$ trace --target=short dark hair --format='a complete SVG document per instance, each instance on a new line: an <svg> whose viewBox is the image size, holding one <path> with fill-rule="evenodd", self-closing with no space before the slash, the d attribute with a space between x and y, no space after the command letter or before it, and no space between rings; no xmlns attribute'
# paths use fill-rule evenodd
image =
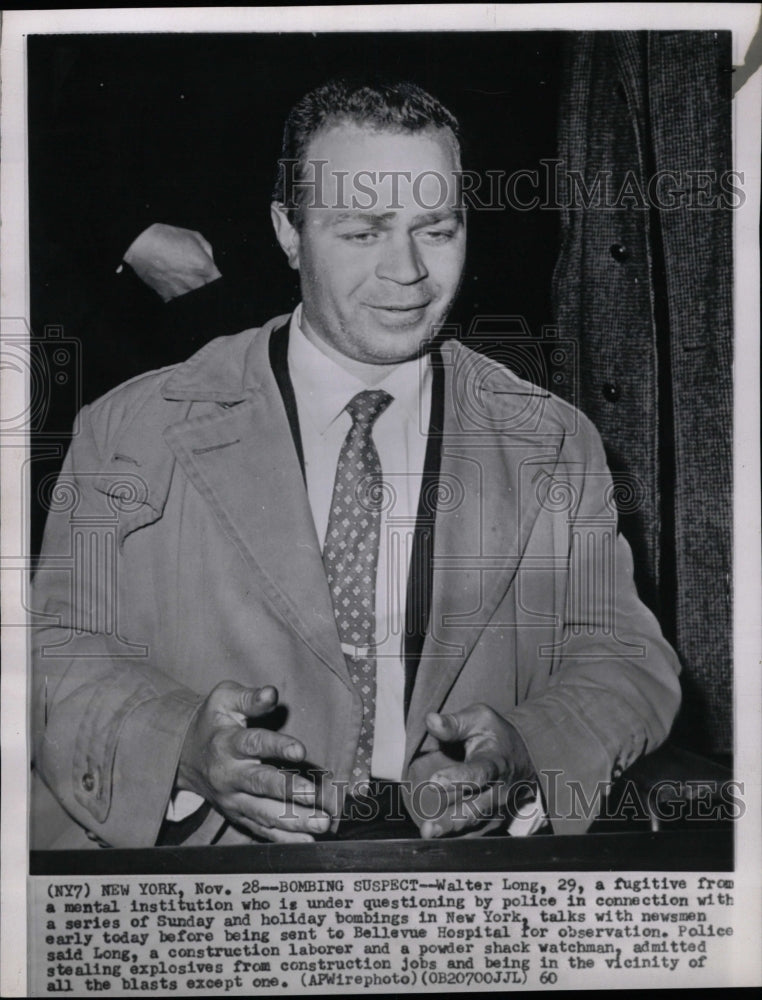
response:
<svg viewBox="0 0 762 1000"><path fill-rule="evenodd" d="M348 122L375 130L411 134L434 128L449 129L460 149L460 126L456 117L433 96L415 83L380 79L336 78L310 91L293 106L285 122L281 152L272 199L286 207L291 221L295 222L300 205L298 181L306 179L306 151L312 137L323 128Z"/></svg>

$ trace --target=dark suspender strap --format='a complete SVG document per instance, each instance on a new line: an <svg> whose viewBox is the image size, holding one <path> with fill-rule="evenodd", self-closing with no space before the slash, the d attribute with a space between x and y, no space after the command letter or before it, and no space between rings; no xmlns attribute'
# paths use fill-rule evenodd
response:
<svg viewBox="0 0 762 1000"><path fill-rule="evenodd" d="M404 652L405 678L404 703L405 719L408 712L423 645L428 628L431 606L433 574L434 531L436 518L444 420L444 365L440 349L435 345L431 354L432 376L432 396L429 429L407 588Z"/></svg>
<svg viewBox="0 0 762 1000"><path fill-rule="evenodd" d="M303 477L305 476L305 464L295 395L288 368L289 322L273 330L270 336L269 345L269 357L272 370L282 398Z"/></svg>
<svg viewBox="0 0 762 1000"><path fill-rule="evenodd" d="M433 549L444 418L444 365L440 350L435 345L431 354L432 376L432 395L429 428L407 587L406 614L403 657L405 669L404 709L407 715L422 649L429 623L433 577ZM270 362L283 402L303 476L305 475L305 464L295 396L288 368L288 348L289 324L287 323L271 332L269 347Z"/></svg>

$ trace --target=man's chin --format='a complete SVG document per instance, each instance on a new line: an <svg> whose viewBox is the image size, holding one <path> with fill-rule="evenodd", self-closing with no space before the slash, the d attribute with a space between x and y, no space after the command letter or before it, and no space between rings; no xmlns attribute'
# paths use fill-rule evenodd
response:
<svg viewBox="0 0 762 1000"><path fill-rule="evenodd" d="M426 352L431 338L427 331L422 335L413 337L409 336L402 336L390 337L388 331L385 337L378 337L373 344L369 346L365 357L361 359L369 363L392 365L405 362L417 358Z"/></svg>
<svg viewBox="0 0 762 1000"><path fill-rule="evenodd" d="M402 325L394 327L377 323L367 329L367 334L365 338L366 360L372 363L390 364L399 363L418 357L425 352L438 331L438 327L427 320L406 326Z"/></svg>

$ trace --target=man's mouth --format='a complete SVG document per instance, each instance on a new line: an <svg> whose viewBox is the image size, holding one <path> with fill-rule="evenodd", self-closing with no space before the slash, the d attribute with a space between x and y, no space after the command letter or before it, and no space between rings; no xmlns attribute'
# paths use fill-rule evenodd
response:
<svg viewBox="0 0 762 1000"><path fill-rule="evenodd" d="M372 317L379 326L388 330L418 330L422 323L427 322L428 312L431 302L417 302L411 305L402 305L395 303L388 305L367 305L371 312Z"/></svg>
<svg viewBox="0 0 762 1000"><path fill-rule="evenodd" d="M387 312L398 313L414 312L424 310L431 303L427 302L416 303L407 305L405 304L382 304L368 303L369 307L375 309Z"/></svg>
<svg viewBox="0 0 762 1000"><path fill-rule="evenodd" d="M430 301L411 304L373 304L369 307L377 323L391 330L398 330L417 329L427 316L427 311Z"/></svg>

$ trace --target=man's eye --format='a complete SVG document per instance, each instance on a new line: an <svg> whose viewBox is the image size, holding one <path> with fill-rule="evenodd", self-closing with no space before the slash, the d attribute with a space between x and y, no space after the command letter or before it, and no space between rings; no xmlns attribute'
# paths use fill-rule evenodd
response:
<svg viewBox="0 0 762 1000"><path fill-rule="evenodd" d="M433 243L446 243L453 239L455 235L455 230L423 230L421 233L422 237L428 242Z"/></svg>
<svg viewBox="0 0 762 1000"><path fill-rule="evenodd" d="M341 239L355 243L366 244L374 242L378 239L379 234L375 231L362 231L364 232L342 234Z"/></svg>

